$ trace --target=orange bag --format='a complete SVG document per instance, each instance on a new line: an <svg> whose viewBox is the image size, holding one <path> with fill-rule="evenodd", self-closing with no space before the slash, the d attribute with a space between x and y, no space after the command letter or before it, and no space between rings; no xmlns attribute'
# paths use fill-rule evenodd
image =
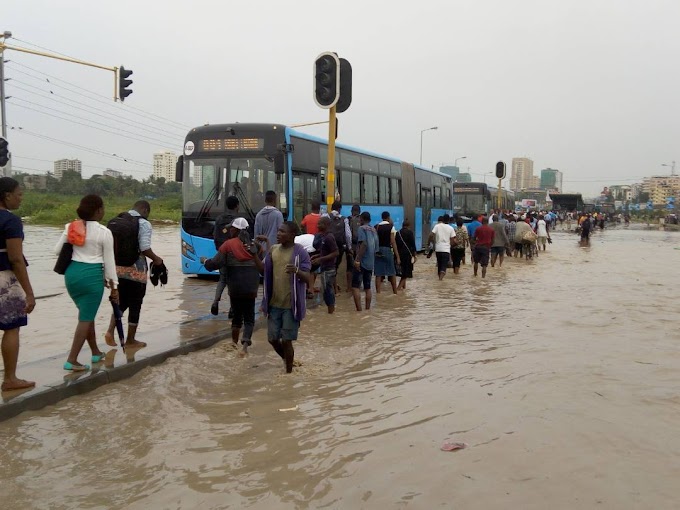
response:
<svg viewBox="0 0 680 510"><path fill-rule="evenodd" d="M86 236L86 222L82 220L75 220L69 224L67 235L67 242L75 246L82 246L85 244Z"/></svg>

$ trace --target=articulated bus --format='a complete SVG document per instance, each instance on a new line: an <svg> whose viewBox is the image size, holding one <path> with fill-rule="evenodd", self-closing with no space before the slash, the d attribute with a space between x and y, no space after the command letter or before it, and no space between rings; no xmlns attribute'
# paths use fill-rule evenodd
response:
<svg viewBox="0 0 680 510"><path fill-rule="evenodd" d="M475 215L482 214L489 214L492 210L497 208L497 188L489 186L485 183L475 182L455 182L452 184L453 194L453 213L467 219L472 219ZM501 209L505 210L514 209L515 193L501 188Z"/></svg>
<svg viewBox="0 0 680 510"><path fill-rule="evenodd" d="M255 215L264 205L264 194L269 190L275 191L278 197L277 204L285 219L298 222L310 211L313 200L326 203L327 141L278 124L236 124L204 125L193 129L186 135L184 151L177 164L176 180L183 183L183 208L181 228L182 271L186 274L209 274L200 262L200 257L212 257L216 251L213 240L214 220L226 210L226 197L236 195L240 202L240 212L253 226ZM337 143L335 157L337 196L343 203L342 215L349 216L352 204L358 203L363 211L370 212L373 224L379 223L382 211L389 211L396 228L400 229L404 218L410 219L416 238L416 246L424 250L431 229L440 215L451 214L451 181L448 175L400 160Z"/></svg>

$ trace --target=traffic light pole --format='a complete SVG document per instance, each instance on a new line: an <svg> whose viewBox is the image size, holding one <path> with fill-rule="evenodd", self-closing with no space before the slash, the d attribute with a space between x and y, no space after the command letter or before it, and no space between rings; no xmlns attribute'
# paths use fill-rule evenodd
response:
<svg viewBox="0 0 680 510"><path fill-rule="evenodd" d="M118 68L114 67L104 66L78 59L27 49L27 48L11 46L4 43L5 42L0 42L0 56L7 49L54 59L78 64L105 70L114 72L114 100L118 100L117 88L118 72ZM3 128L4 126L4 107L3 109Z"/></svg>
<svg viewBox="0 0 680 510"><path fill-rule="evenodd" d="M6 108L5 84L4 69L4 54L3 47L0 47L0 97L1 119L1 136L7 140ZM11 168L11 158L5 166L3 170L0 170L0 176L11 176L12 173ZM8 32L0 35L3 41L7 37L12 35Z"/></svg>
<svg viewBox="0 0 680 510"><path fill-rule="evenodd" d="M4 53L0 47L0 98L1 118L2 130L1 137L7 137L6 114L5 91L4 64Z"/></svg>
<svg viewBox="0 0 680 510"><path fill-rule="evenodd" d="M329 124L328 147L327 182L326 196L327 206L327 212L330 213L332 205L335 199L335 152L336 128L336 106L334 106L329 109Z"/></svg>
<svg viewBox="0 0 680 510"><path fill-rule="evenodd" d="M497 209L501 210L501 193L502 179L499 178L498 180L497 197L496 201L497 203Z"/></svg>

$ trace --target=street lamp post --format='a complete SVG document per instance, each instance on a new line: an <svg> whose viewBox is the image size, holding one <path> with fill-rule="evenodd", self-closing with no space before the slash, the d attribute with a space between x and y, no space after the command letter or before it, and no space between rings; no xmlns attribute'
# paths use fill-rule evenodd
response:
<svg viewBox="0 0 680 510"><path fill-rule="evenodd" d="M436 126L434 127L433 127L421 130L420 141L420 165L422 165L423 141L423 133L426 131L432 130L436 130L439 128Z"/></svg>
<svg viewBox="0 0 680 510"><path fill-rule="evenodd" d="M663 164L660 166L670 167L671 169L671 175L675 175L675 168L676 162L674 161L673 160L671 164Z"/></svg>
<svg viewBox="0 0 680 510"><path fill-rule="evenodd" d="M457 161L463 159L467 159L467 156L463 156L463 157L456 158L454 161L454 165L457 169L458 168L457 163Z"/></svg>

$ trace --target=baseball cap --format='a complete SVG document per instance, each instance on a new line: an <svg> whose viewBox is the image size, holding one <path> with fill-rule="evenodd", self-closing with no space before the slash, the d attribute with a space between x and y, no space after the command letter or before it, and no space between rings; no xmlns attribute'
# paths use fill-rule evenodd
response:
<svg viewBox="0 0 680 510"><path fill-rule="evenodd" d="M248 228L249 224L245 218L236 218L227 226L229 227L233 227L238 229L241 230Z"/></svg>

